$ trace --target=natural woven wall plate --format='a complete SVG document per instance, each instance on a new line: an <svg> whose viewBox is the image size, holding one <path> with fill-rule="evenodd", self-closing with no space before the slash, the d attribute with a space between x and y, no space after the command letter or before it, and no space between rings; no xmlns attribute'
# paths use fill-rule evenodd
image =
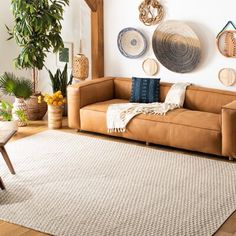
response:
<svg viewBox="0 0 236 236"><path fill-rule="evenodd" d="M156 60L148 58L149 59L144 60L143 64L142 65L143 71L144 71L146 75L151 76L153 76L157 74L158 70L158 64Z"/></svg>
<svg viewBox="0 0 236 236"><path fill-rule="evenodd" d="M236 71L234 69L230 68L224 68L220 70L218 76L219 80L223 85L227 86L231 86L235 84L236 80Z"/></svg>
<svg viewBox="0 0 236 236"><path fill-rule="evenodd" d="M139 13L140 11L139 17L140 21L144 23L147 27L148 26L154 25L158 23L162 20L164 15L164 11L162 6L159 2L158 0L145 0L140 4L139 9Z"/></svg>
<svg viewBox="0 0 236 236"><path fill-rule="evenodd" d="M236 28L235 24L231 21L228 21L226 25L224 27L219 33L216 38L216 41L219 52L223 55L227 57L236 57ZM229 26L233 27L234 30L226 30Z"/></svg>
<svg viewBox="0 0 236 236"><path fill-rule="evenodd" d="M234 30L226 30L224 31L218 35L217 40L217 46L220 53L226 57L236 57L236 31Z"/></svg>
<svg viewBox="0 0 236 236"><path fill-rule="evenodd" d="M129 27L124 29L119 33L117 41L118 47L122 55L128 58L135 59L140 57L146 52L147 48L147 41L144 35L138 30L134 28Z"/></svg>
<svg viewBox="0 0 236 236"><path fill-rule="evenodd" d="M152 44L154 53L161 64L170 70L176 72L181 73L185 73L190 72L196 68L199 63L201 56L201 48L200 41L198 37L192 29L186 24L180 21L170 20L172 21L166 21L159 24L153 35Z"/></svg>

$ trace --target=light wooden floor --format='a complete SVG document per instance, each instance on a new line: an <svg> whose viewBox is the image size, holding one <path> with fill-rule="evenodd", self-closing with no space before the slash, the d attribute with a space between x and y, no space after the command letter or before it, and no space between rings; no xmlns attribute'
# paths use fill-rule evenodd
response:
<svg viewBox="0 0 236 236"><path fill-rule="evenodd" d="M0 221L0 236L45 236L49 234L47 234L41 233L24 227L12 224L2 221ZM19 139L47 130L47 121L36 121L30 123L29 126L23 128L19 128L19 129L18 133L14 136L12 140L13 142L18 139ZM222 226L215 235L216 236L236 236L236 211ZM73 133L75 132L74 130L70 130L67 126L67 121L65 118L63 121L63 126L62 131ZM84 135L89 136L95 136L95 134L92 134L84 133ZM133 141L129 141L117 139L122 142L131 142ZM163 149L163 147L154 146L158 149ZM107 139L106 138L105 136L100 136L99 137ZM171 151L173 151L180 152L176 150L171 149ZM139 143L138 143L140 145L144 145ZM6 186L7 188L7 182L6 184L5 182ZM111 139L110 136L109 139Z"/></svg>

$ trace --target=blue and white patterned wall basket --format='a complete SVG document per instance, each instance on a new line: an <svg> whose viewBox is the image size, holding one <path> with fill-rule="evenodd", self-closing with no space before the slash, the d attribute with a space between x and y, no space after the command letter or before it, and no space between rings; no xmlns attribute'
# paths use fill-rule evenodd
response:
<svg viewBox="0 0 236 236"><path fill-rule="evenodd" d="M145 53L147 50L147 40L143 34L143 33L138 30L134 28L129 27L124 29L119 33L117 41L118 47L122 55L128 58L135 59L140 57L145 54Z"/></svg>

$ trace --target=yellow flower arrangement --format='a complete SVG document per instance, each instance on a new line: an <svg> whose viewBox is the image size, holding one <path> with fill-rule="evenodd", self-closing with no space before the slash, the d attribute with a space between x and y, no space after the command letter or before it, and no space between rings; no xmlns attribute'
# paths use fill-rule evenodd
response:
<svg viewBox="0 0 236 236"><path fill-rule="evenodd" d="M61 106L66 103L66 99L63 96L61 92L62 91L59 91L55 92L55 93L51 95L47 94L45 94L43 100L48 104L46 105ZM42 96L39 96L38 99L38 103L41 103L42 101Z"/></svg>

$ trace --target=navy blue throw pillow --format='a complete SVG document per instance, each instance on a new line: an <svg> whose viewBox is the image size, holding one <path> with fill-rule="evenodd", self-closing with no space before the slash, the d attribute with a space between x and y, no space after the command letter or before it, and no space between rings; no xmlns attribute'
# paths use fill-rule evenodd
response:
<svg viewBox="0 0 236 236"><path fill-rule="evenodd" d="M141 78L133 77L132 80L132 88L130 102L133 103L149 103L158 102L159 100L160 83L160 79L146 78Z"/></svg>

